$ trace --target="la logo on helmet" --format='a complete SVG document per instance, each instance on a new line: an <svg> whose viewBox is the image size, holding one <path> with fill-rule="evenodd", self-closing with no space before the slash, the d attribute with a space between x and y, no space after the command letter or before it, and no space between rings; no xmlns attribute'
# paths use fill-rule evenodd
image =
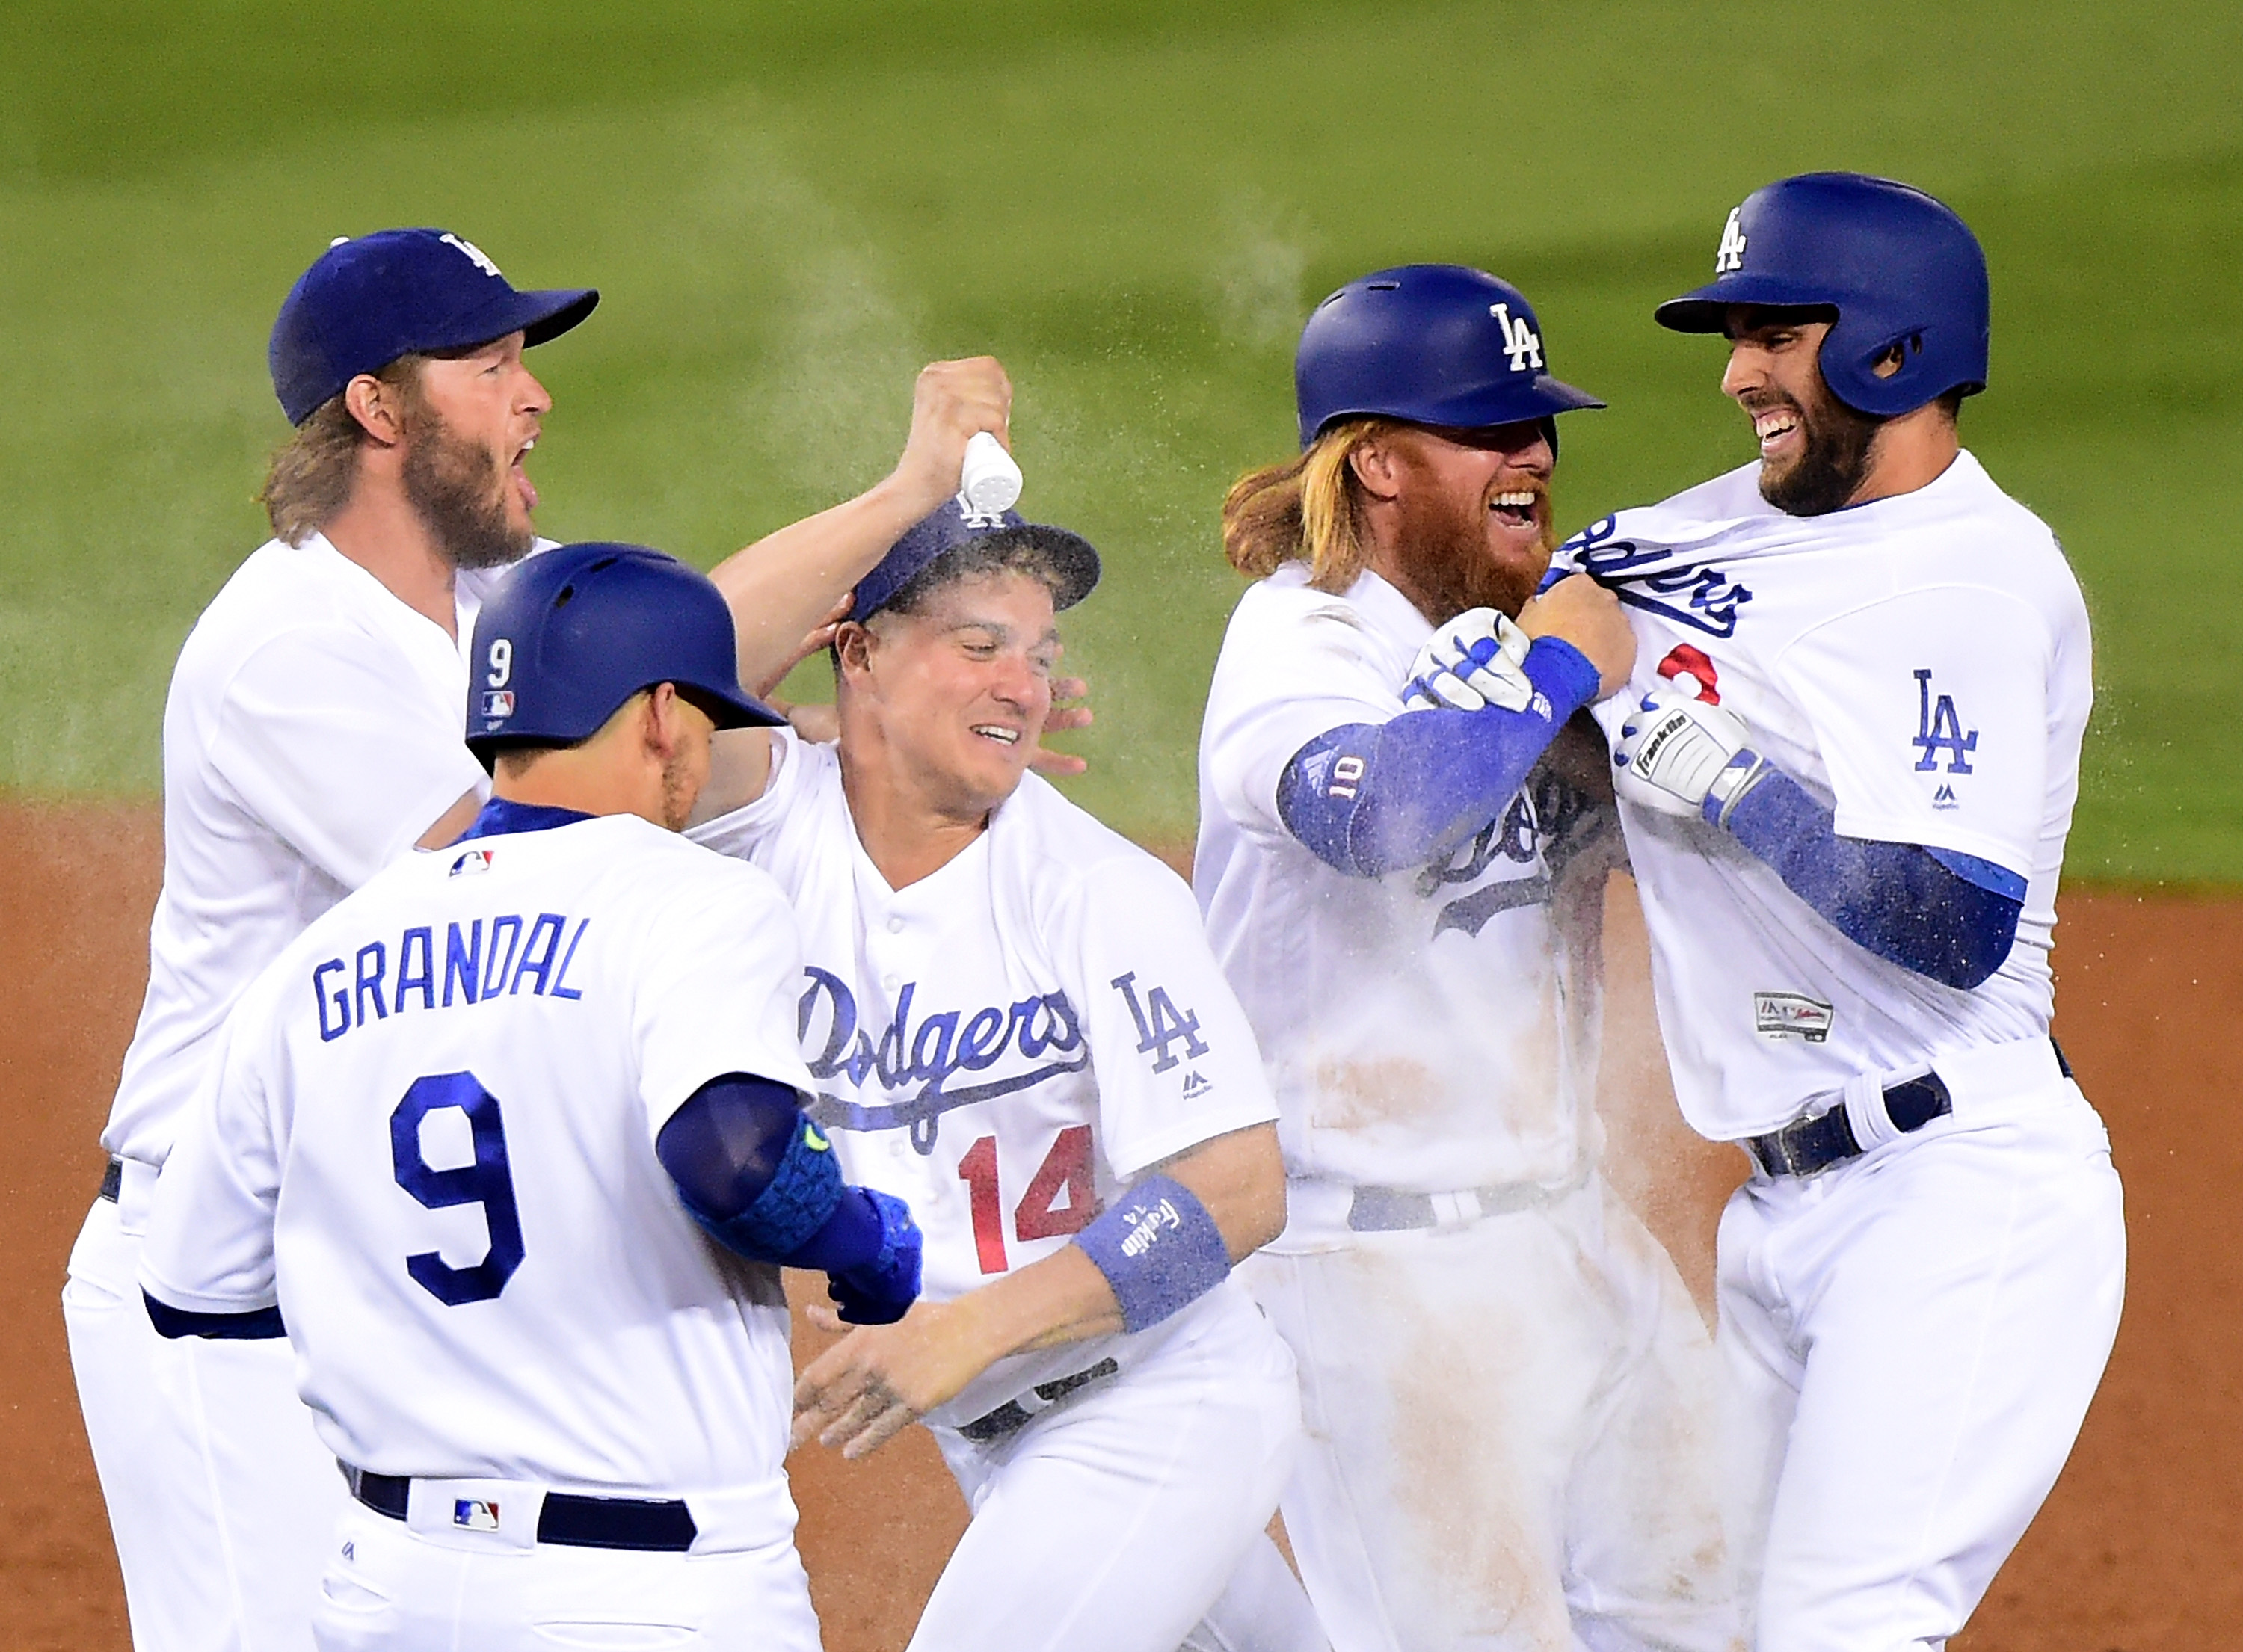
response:
<svg viewBox="0 0 2243 1652"><path fill-rule="evenodd" d="M1741 270L1748 240L1741 226L1741 207L1732 209L1728 217L1717 252L1714 269L1717 275Z"/></svg>
<svg viewBox="0 0 2243 1652"><path fill-rule="evenodd" d="M1509 370L1514 373L1542 368L1544 365L1540 339L1524 317L1514 319L1510 315L1507 303L1497 303L1490 306L1490 314L1499 321L1505 340L1504 349L1509 359Z"/></svg>

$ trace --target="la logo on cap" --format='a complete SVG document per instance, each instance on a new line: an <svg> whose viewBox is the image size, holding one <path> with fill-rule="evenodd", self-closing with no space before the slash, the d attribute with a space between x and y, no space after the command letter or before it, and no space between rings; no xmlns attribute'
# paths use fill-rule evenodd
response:
<svg viewBox="0 0 2243 1652"><path fill-rule="evenodd" d="M441 241L455 248L470 259L487 277L500 278L502 273L495 263L475 245L449 232L445 232L440 238Z"/></svg>

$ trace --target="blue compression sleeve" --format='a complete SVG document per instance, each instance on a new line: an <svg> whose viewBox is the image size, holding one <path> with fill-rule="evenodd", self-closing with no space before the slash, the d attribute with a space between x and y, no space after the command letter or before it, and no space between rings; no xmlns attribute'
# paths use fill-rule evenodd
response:
<svg viewBox="0 0 2243 1652"><path fill-rule="evenodd" d="M1308 742L1290 762L1278 784L1277 809L1288 829L1317 857L1345 875L1370 877L1425 864L1447 853L1505 809L1565 721L1595 695L1598 671L1579 650L1559 638L1544 636L1530 648L1523 669L1538 691L1536 702L1526 711L1431 709L1406 711L1382 724L1344 724Z"/></svg>
<svg viewBox="0 0 2243 1652"><path fill-rule="evenodd" d="M1990 863L1949 850L1835 836L1835 816L1788 776L1771 768L1733 807L1726 829L1781 876L1786 885L1849 938L1881 957L1954 988L1974 989L1991 976L2011 951L2027 886L2024 877Z"/></svg>
<svg viewBox="0 0 2243 1652"><path fill-rule="evenodd" d="M735 1072L704 1084L666 1122L657 1135L656 1154L676 1184L690 1216L717 1241L750 1259L826 1270L851 1267L880 1254L880 1218L860 1192L845 1186L831 1145L798 1109L797 1091L773 1081Z"/></svg>

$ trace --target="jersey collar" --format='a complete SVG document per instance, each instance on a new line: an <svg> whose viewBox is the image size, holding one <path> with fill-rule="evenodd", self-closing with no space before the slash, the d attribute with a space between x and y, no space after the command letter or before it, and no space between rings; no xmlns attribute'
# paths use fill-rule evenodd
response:
<svg viewBox="0 0 2243 1652"><path fill-rule="evenodd" d="M495 796L488 800L458 842L491 836L509 835L548 829L596 817L587 813L560 807L522 803Z"/></svg>

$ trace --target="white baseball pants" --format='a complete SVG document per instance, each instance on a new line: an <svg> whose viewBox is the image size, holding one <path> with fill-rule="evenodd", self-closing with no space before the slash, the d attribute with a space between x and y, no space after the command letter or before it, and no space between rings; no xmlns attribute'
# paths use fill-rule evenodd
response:
<svg viewBox="0 0 2243 1652"><path fill-rule="evenodd" d="M1963 1624L2044 1499L2070 1452L2111 1350L2119 1316L2125 1254L2120 1187L2101 1121L2041 1039L1939 1061L1955 1112L1813 1178L1755 1178L1732 1197L1719 1233L1720 1340L1731 1383L1739 1505L1734 1518L1748 1609L1756 1607L1756 1652L1937 1652Z"/></svg>
<svg viewBox="0 0 2243 1652"><path fill-rule="evenodd" d="M1258 1252L1242 1270L1299 1360L1308 1442L1282 1508L1315 1609L1339 1652L1732 1652L1737 1622L1721 1521L1717 1363L1703 1322L1664 1250L1600 1179L1539 1206L1478 1217L1448 1197L1442 1227L1355 1233L1346 1229L1347 1187L1297 1183L1286 1253Z"/></svg>
<svg viewBox="0 0 2243 1652"><path fill-rule="evenodd" d="M353 1502L320 1546L333 1559L320 1583L314 1631L319 1652L554 1652L556 1648L603 1652L659 1652L691 1648L713 1652L819 1652L819 1637L805 1575L791 1539L745 1549L691 1554L646 1553L500 1540L496 1534L424 1533Z"/></svg>
<svg viewBox="0 0 2243 1652"><path fill-rule="evenodd" d="M131 1637L138 1652L306 1652L317 1580L347 1492L332 1455L320 1446L296 1390L292 1346L286 1340L233 1341L159 1338L148 1320L136 1275L142 1227L155 1174L130 1161L118 1201L96 1200L71 1255L63 1304L74 1376L124 1578Z"/></svg>
<svg viewBox="0 0 2243 1652"><path fill-rule="evenodd" d="M909 1642L911 1652L1322 1652L1324 1643L1298 1584L1265 1534L1300 1442L1299 1392L1290 1353L1243 1290L1231 1281L1189 1311L1198 1318L1144 1360L1042 1411L1013 1434L983 1446L945 1427L932 1430L973 1514Z"/></svg>

